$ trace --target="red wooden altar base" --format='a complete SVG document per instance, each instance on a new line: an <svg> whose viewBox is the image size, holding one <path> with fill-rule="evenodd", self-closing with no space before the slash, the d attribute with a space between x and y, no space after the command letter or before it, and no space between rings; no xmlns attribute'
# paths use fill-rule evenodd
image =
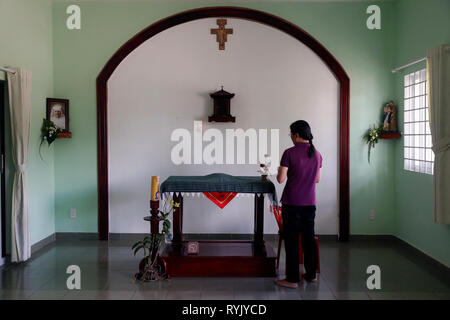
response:
<svg viewBox="0 0 450 320"><path fill-rule="evenodd" d="M162 255L167 265L167 272L170 276L177 277L272 277L276 276L276 256L274 250L269 244L255 245L253 241L199 241L199 251L198 255L187 255L187 241L183 241L178 247L174 244L166 247Z"/></svg>

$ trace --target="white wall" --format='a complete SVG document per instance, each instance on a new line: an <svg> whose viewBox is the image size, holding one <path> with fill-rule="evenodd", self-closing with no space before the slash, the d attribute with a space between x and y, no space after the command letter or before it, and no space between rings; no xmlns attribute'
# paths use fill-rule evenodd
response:
<svg viewBox="0 0 450 320"><path fill-rule="evenodd" d="M292 37L268 26L240 19L229 19L226 28L234 28L234 34L229 36L225 51L219 51L215 36L210 35L210 29L216 27L216 19L202 19L176 26L160 33L143 44L128 56L115 71L108 83L108 98L110 209L110 232L127 233L148 232L150 226L141 219L148 214L151 175L160 175L162 181L171 175L202 175L219 172L237 175L256 175L257 165L175 165L170 161L171 150L176 143L170 140L172 131L178 128L187 128L193 135L193 120L203 120L203 130L217 128L223 131L229 128L279 129L280 157L284 149L293 145L288 136L290 123L299 119L307 120L312 126L316 146L324 158L323 178L318 187L318 207L316 221L316 231L320 234L337 234L338 163L338 82L322 61L308 48ZM223 211L207 199L185 198L184 233L253 233L253 199L235 198ZM207 123L208 116L212 114L212 100L208 94L219 89L222 84L227 91L237 94L232 100L231 113L237 118L236 123ZM265 209L265 233L277 233L277 228L272 213ZM284 186L277 186L279 199Z"/></svg>

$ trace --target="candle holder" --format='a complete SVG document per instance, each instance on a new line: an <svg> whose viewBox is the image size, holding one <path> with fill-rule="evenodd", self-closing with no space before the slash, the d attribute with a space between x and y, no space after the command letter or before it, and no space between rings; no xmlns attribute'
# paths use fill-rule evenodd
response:
<svg viewBox="0 0 450 320"><path fill-rule="evenodd" d="M149 220L150 220L151 228L151 234L158 234L159 232L159 223L161 219L161 217L159 217L159 200L151 200L150 203L150 210L151 216Z"/></svg>

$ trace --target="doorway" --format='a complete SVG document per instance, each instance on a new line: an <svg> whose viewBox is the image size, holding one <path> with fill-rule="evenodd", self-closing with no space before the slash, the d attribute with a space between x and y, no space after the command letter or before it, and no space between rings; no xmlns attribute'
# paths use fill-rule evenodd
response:
<svg viewBox="0 0 450 320"><path fill-rule="evenodd" d="M302 43L276 29L257 22L236 18L227 18L227 25L239 30L225 55L219 54L215 42L204 36L204 31L216 23L217 18L206 18L187 22L163 31L160 36L146 41L126 58L108 80L108 110L109 202L110 233L146 233L149 226L142 223L141 213L148 210L147 177L158 174L163 182L171 175L204 175L221 172L236 176L252 175L258 162L265 159L252 159L248 150L239 161L234 161L235 153L228 150L235 140L225 138L228 130L242 130L250 134L245 144L249 148L259 143L259 154L271 153L271 161L275 168L284 150L293 146L288 133L289 125L295 119L304 119L310 123L315 135L314 142L327 164L322 171L322 182L317 187L319 214L316 218L316 233L322 235L337 235L338 171L339 83L322 59ZM222 158L213 163L200 160L203 165L193 165L192 158L180 166L171 156L176 143L170 137L180 128L193 132L195 120L206 119L210 115L212 102L208 94L220 88L213 85L219 83L237 96L232 102L232 114L239 120L235 126L204 123L201 130L207 138L209 132L220 133L226 147L217 145ZM244 213L246 208L253 208L253 199L238 196L224 210L200 198L185 199L184 206L190 217L182 224L185 233L252 234L253 215ZM279 231L275 219L269 218L264 223L265 233L275 234ZM267 137L252 138L250 132L267 131ZM186 45L183 39L190 34L189 51L183 51ZM282 195L283 185L274 184L277 194ZM265 215L272 216L269 206L265 206ZM196 142L196 146L208 148L207 143ZM149 140L156 132L159 138ZM275 102L278 112L273 112ZM138 83L146 83L145 89ZM159 157L153 156L157 149ZM128 105L125 113L123 105Z"/></svg>
<svg viewBox="0 0 450 320"><path fill-rule="evenodd" d="M241 7L205 7L182 12L156 22L140 32L121 47L109 60L97 78L97 126L98 180L98 227L101 240L108 240L110 228L109 213L109 198L108 135L108 81L116 69L128 55L149 39L170 28L187 22L207 18L223 17L243 19L261 23L284 32L306 45L326 64L339 82L339 174L339 230L338 234L341 241L347 241L349 237L350 225L349 162L349 107L350 79L341 65L326 48L304 30L285 20L265 12Z"/></svg>

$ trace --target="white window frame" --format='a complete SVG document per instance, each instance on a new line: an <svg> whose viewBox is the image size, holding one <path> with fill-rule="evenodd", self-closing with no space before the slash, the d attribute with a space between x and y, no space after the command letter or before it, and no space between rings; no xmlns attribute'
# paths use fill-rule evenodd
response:
<svg viewBox="0 0 450 320"><path fill-rule="evenodd" d="M422 69L408 74L404 76L403 88L404 94L404 109L403 113L404 125L404 143L403 147L404 155L404 170L434 175L433 174L434 168L434 153L431 148L432 146L431 134L429 124L428 102L427 89L426 69Z"/></svg>

